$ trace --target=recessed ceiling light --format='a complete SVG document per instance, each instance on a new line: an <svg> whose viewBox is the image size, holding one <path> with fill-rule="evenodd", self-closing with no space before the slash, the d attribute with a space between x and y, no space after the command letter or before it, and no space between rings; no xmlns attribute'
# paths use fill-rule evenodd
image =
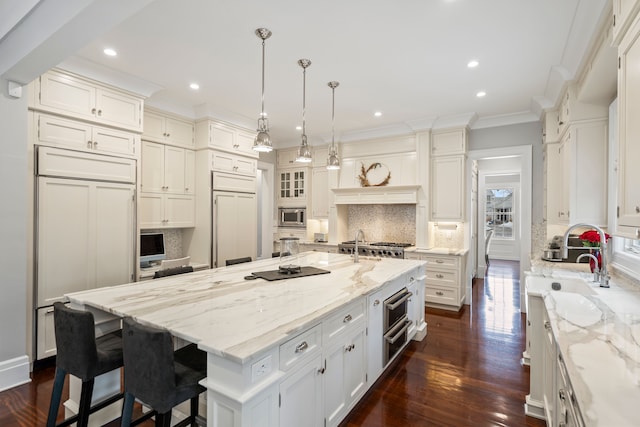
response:
<svg viewBox="0 0 640 427"><path fill-rule="evenodd" d="M114 49L110 48L105 48L103 51L104 54L108 56L113 56L111 57L117 56L117 52Z"/></svg>
<svg viewBox="0 0 640 427"><path fill-rule="evenodd" d="M194 90L198 90L200 88L199 84L195 83L191 83L189 86L190 88Z"/></svg>
<svg viewBox="0 0 640 427"><path fill-rule="evenodd" d="M302 130L302 127L300 126L296 126L296 130Z"/></svg>
<svg viewBox="0 0 640 427"><path fill-rule="evenodd" d="M382 112L378 111L374 113L375 118L376 117L380 117L382 114Z"/></svg>
<svg viewBox="0 0 640 427"><path fill-rule="evenodd" d="M479 64L480 63L476 60L472 60L466 65L470 68L474 68L478 66Z"/></svg>
<svg viewBox="0 0 640 427"><path fill-rule="evenodd" d="M479 91L476 95L478 97L484 97L486 94L487 93L483 91Z"/></svg>

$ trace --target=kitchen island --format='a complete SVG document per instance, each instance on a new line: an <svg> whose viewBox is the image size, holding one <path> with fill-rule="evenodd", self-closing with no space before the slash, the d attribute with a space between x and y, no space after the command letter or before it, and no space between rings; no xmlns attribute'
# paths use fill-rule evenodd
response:
<svg viewBox="0 0 640 427"><path fill-rule="evenodd" d="M298 264L328 270L328 274L273 281L244 279L253 272L277 270L279 259L270 259L139 283L127 284L66 295L74 306L92 311L102 326L127 315L142 323L167 329L177 338L194 343L208 354L208 376L202 383L207 389L207 422L209 426L247 426L338 425L398 353L389 360L383 355L391 346L401 350L398 342L389 344L383 337L384 300L405 287L411 292L407 305L408 327L401 340L423 339L427 332L424 317L424 286L425 262L412 260L361 258L356 264L351 256L316 252L307 252L298 256Z"/></svg>

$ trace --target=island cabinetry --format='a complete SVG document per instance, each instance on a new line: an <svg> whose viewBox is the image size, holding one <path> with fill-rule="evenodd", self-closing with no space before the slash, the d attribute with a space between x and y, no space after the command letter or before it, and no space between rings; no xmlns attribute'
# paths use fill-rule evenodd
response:
<svg viewBox="0 0 640 427"><path fill-rule="evenodd" d="M618 210L617 233L633 239L640 239L640 185L640 169L637 165L637 160L640 156L640 104L640 74L638 70L640 66L640 15L635 20L627 32L619 47L618 96L618 126L619 136L618 187Z"/></svg>
<svg viewBox="0 0 640 427"><path fill-rule="evenodd" d="M254 134L246 130L227 123L211 120L197 121L195 130L196 148L209 148L250 157L255 158L259 157L258 153L252 149L253 145Z"/></svg>
<svg viewBox="0 0 640 427"><path fill-rule="evenodd" d="M465 293L463 285L463 279L461 257L456 255L423 255L422 259L428 262L426 271L425 284L425 301L428 305L442 308L458 310L464 302L465 298Z"/></svg>
<svg viewBox="0 0 640 427"><path fill-rule="evenodd" d="M556 363L557 347L553 335L547 311L543 308L541 321L543 330L541 338L542 338L542 393L545 417L549 425L555 426L559 424L556 418L556 373L557 367Z"/></svg>
<svg viewBox="0 0 640 427"><path fill-rule="evenodd" d="M546 352L543 342L543 337L545 333L543 312L545 312L543 298L538 294L532 294L527 291L527 312L526 335L526 350L523 356L524 361L530 365L530 389L525 401L525 414L539 418L544 418L543 374L544 370L543 365L543 360Z"/></svg>
<svg viewBox="0 0 640 427"><path fill-rule="evenodd" d="M43 113L35 113L33 122L35 127L34 132L36 144L77 150L95 153L127 157L136 157L140 144L140 135L131 132L98 126L86 122L78 121Z"/></svg>
<svg viewBox="0 0 640 427"><path fill-rule="evenodd" d="M57 114L139 132L143 131L142 116L143 103L142 98L72 74L58 70L51 70L39 77L34 83L34 92L32 108Z"/></svg>
<svg viewBox="0 0 640 427"><path fill-rule="evenodd" d="M323 379L322 357L319 353L311 361L296 370L281 383L279 389L280 396L279 401L280 406L279 417L279 427L297 427L301 426L318 427L324 427L324 416L323 418L324 403L322 391Z"/></svg>
<svg viewBox="0 0 640 427"><path fill-rule="evenodd" d="M146 140L192 149L195 147L194 134L194 122L162 112L145 108L144 115L144 129L142 137Z"/></svg>
<svg viewBox="0 0 640 427"><path fill-rule="evenodd" d="M467 134L465 128L451 131L437 132L432 133L431 148L431 211L430 220L435 221L464 221L465 191L465 171L467 139Z"/></svg>

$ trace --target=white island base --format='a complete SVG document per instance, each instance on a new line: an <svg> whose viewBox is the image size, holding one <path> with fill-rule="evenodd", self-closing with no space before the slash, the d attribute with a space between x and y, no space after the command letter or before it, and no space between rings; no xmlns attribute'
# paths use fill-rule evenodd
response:
<svg viewBox="0 0 640 427"><path fill-rule="evenodd" d="M425 261L361 258L358 264L348 255L309 252L299 256L299 264L329 270L329 274L274 281L243 279L253 272L277 269L278 259L271 259L144 282L69 294L69 298L74 306L90 310L100 319L129 316L140 322L167 329L180 340L197 343L199 348L208 353L207 378L201 382L207 389L205 401L207 425L216 427L297 426L337 426L390 363L384 361L385 343L383 336L384 300L405 286L412 294L407 302L408 328L401 338L421 340L426 336L426 324L424 320L424 293Z"/></svg>

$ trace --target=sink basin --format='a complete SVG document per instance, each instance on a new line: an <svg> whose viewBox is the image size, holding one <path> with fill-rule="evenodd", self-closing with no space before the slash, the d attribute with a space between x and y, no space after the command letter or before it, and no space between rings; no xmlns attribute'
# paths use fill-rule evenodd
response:
<svg viewBox="0 0 640 427"><path fill-rule="evenodd" d="M585 295L596 295L597 293L587 281L577 278L554 278L530 275L525 278L525 285L528 293L539 293L544 291L577 293Z"/></svg>
<svg viewBox="0 0 640 427"><path fill-rule="evenodd" d="M602 311L598 308L594 302L582 295L562 292L557 292L552 295L555 305L555 310L557 315L578 326L585 327L598 323L603 317Z"/></svg>

